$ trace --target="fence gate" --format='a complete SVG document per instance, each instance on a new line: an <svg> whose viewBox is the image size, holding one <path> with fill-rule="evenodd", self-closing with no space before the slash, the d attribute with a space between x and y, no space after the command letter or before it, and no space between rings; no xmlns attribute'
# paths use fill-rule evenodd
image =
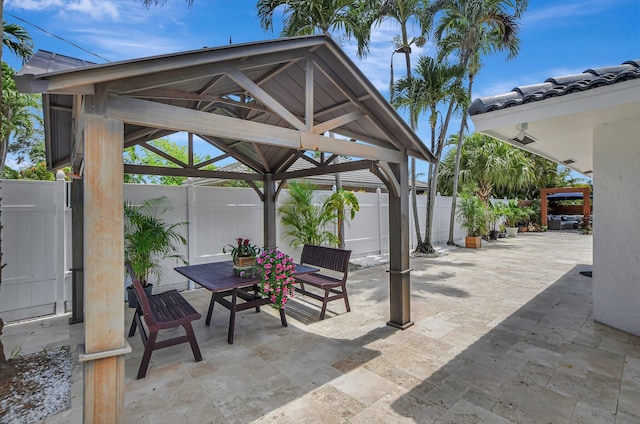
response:
<svg viewBox="0 0 640 424"><path fill-rule="evenodd" d="M0 316L7 322L40 316L65 312L66 289L65 284L65 220L70 220L70 211L67 207L66 184L63 180L53 182L0 180L0 190L2 217L2 241L3 261L6 265L2 272L2 281L0 287Z"/></svg>

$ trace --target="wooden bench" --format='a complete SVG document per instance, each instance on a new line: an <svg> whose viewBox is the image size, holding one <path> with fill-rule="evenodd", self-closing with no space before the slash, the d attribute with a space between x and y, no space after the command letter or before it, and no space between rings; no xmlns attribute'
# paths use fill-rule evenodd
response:
<svg viewBox="0 0 640 424"><path fill-rule="evenodd" d="M129 332L129 337L135 336L136 327L140 327L140 335L145 348L138 372L137 380L145 377L152 353L155 350L187 342L189 343L196 362L201 361L202 357L192 326L191 322L200 319L200 315L177 290L173 290L158 294L147 296L140 282L135 277L131 266L127 262L126 267L131 277L134 290L138 303ZM184 327L186 335L179 336L159 341L157 342L158 330L176 328L180 326ZM148 335L143 326L141 316L144 316L144 320L148 330Z"/></svg>
<svg viewBox="0 0 640 424"><path fill-rule="evenodd" d="M347 312L351 312L346 287L346 283L348 274L349 260L352 251L321 246L309 245L305 244L302 251L300 263L304 265L309 265L342 273L342 278L325 275L320 272L296 276L296 281L300 285L295 287L296 291L315 299L323 302L319 320L324 319L328 302L341 299L344 299ZM319 295L305 289L305 284L324 290L324 296Z"/></svg>

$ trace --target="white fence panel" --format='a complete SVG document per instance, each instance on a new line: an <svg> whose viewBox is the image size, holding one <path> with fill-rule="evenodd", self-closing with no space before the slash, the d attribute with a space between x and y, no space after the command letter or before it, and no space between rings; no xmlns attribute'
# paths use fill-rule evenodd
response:
<svg viewBox="0 0 640 424"><path fill-rule="evenodd" d="M1 185L3 230L2 237L4 260L7 266L3 271L3 280L0 292L0 314L8 321L61 312L69 308L71 297L71 215L64 181L50 182L2 180ZM233 244L238 237L247 238L257 245L263 245L263 204L253 189L213 187L136 185L127 183L124 188L124 199L138 205L145 200L165 196L172 209L164 216L168 222L189 222L179 230L187 240L187 246L179 246L179 252L192 264L226 260L231 257L221 251L226 244ZM388 252L389 232L389 196L384 193L356 193L361 207L355 219L345 226L346 245L355 257ZM433 245L446 243L448 237L451 197L437 196L432 233ZM155 283L162 291L174 288L186 289L189 283L172 269L176 266L176 260L165 260L162 264L165 271L161 281ZM301 248L294 249L285 235L286 230L278 218L276 225L277 247L297 260L300 256ZM417 196L418 220L424 237L427 196ZM415 248L416 243L413 212L410 205L410 248ZM456 221L454 240L459 243L464 235ZM284 189L278 198L277 209L287 200L288 192ZM320 199L330 195L329 191L319 192ZM123 286L130 284L123 271Z"/></svg>
<svg viewBox="0 0 640 424"><path fill-rule="evenodd" d="M56 240L56 182L7 181L3 179L0 194L2 198L2 234L3 260L6 265L2 273L2 285L0 289L0 312L6 321L18 320L36 316L55 313L58 293L56 266L64 267L64 263L57 265Z"/></svg>

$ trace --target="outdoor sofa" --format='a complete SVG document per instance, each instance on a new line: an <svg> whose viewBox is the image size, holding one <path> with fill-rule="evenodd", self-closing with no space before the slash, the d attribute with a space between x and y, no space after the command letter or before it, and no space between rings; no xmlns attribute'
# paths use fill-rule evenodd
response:
<svg viewBox="0 0 640 424"><path fill-rule="evenodd" d="M583 215L548 215L547 220L547 224L548 230L558 230L575 229L579 229L584 219Z"/></svg>

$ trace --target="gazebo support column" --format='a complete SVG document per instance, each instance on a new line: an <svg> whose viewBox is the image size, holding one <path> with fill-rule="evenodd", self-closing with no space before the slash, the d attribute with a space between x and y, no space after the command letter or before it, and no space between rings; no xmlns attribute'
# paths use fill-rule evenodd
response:
<svg viewBox="0 0 640 424"><path fill-rule="evenodd" d="M84 251L83 222L84 218L83 203L83 179L73 179L71 185L72 232L72 315L70 319L70 324L81 323L84 319Z"/></svg>
<svg viewBox="0 0 640 424"><path fill-rule="evenodd" d="M388 164L398 182L399 192L395 195L390 189L389 198L389 234L390 268L389 272L390 288L390 320L387 324L401 329L405 329L413 325L410 316L410 282L409 245L409 210L408 163L406 155L402 164Z"/></svg>
<svg viewBox="0 0 640 424"><path fill-rule="evenodd" d="M275 186L275 182L273 178L273 174L266 174L264 180L264 186L263 191L264 195L263 204L263 217L264 249L275 249L277 244L276 237L276 207L275 194L276 190Z"/></svg>
<svg viewBox="0 0 640 424"><path fill-rule="evenodd" d="M85 288L84 293L85 315L85 345L79 345L79 360L84 363L84 423L116 423L120 421L124 403L124 354L131 350L125 338L124 328L123 261L123 162L122 157L124 128L123 122L86 114L84 122L84 210Z"/></svg>

